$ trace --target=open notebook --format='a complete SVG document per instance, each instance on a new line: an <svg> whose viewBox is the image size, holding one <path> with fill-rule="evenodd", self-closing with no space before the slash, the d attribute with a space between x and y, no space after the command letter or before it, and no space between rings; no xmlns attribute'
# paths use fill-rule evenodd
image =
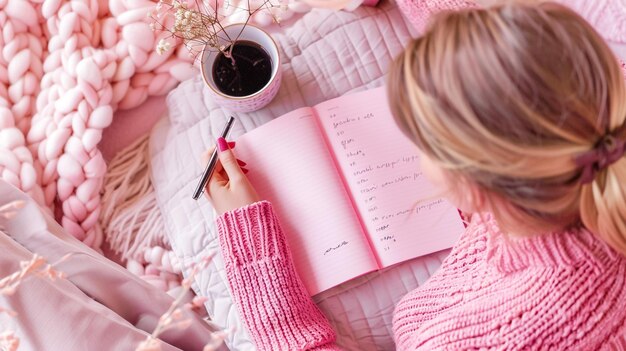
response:
<svg viewBox="0 0 626 351"><path fill-rule="evenodd" d="M400 132L392 118L384 87L326 101L311 108L301 108L277 118L237 139L236 156L248 163L248 177L262 198L272 202L288 240L297 270L311 296L360 275L416 257L451 247L462 232L463 225L457 210L443 199L434 198L436 194L419 169L419 161L415 146Z"/></svg>

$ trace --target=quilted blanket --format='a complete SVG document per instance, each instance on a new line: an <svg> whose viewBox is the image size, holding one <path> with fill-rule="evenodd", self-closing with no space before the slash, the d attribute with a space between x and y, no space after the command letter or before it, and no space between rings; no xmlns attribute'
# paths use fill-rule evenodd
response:
<svg viewBox="0 0 626 351"><path fill-rule="evenodd" d="M170 115L155 128L151 136L152 178L157 198L172 247L185 267L207 255L217 255L209 269L196 277L194 288L198 294L210 298L205 305L214 321L227 329L236 328L227 338L227 345L234 350L250 350L254 348L228 292L214 224L215 215L210 205L204 198L196 202L191 196L202 168L199 159L202 152L213 144L229 112L220 108L211 100L201 79L198 77L182 83L167 98ZM290 28L274 36L282 51L283 84L275 100L263 110L237 116L239 122L231 134L234 138L270 120L296 108L308 106L351 92L381 85L389 63L411 37L411 29L394 3L385 2L378 8L361 8L352 13L317 10L309 13ZM314 296L315 300L331 322L338 335L338 344L349 350L394 350L391 327L392 312L396 303L403 295L419 286L438 268L447 252L439 252L361 277Z"/></svg>

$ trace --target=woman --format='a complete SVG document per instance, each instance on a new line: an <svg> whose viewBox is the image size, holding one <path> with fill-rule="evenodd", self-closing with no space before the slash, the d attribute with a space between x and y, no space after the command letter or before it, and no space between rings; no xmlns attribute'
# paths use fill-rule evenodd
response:
<svg viewBox="0 0 626 351"><path fill-rule="evenodd" d="M426 284L403 298L394 312L394 334L398 350L532 349L581 350L608 349L622 342L626 323L626 191L622 185L626 180L626 90L616 58L592 27L572 11L557 4L528 5L514 2L485 9L470 9L438 15L423 36L411 42L391 67L388 95L398 124L420 149L423 172L463 211L474 214L468 228L436 274ZM260 350L336 350L334 331L309 297L294 270L285 237L269 202L261 200L245 177L226 141L218 141L222 168L208 183L207 195L220 215L217 224L231 292L245 323Z"/></svg>

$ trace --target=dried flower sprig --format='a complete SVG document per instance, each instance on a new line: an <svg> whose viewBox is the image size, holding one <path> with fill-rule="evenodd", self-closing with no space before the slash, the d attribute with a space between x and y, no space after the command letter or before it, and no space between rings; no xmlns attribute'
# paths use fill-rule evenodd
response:
<svg viewBox="0 0 626 351"><path fill-rule="evenodd" d="M65 278L65 274L52 267L68 259L73 254L67 254L53 264L48 264L44 258L36 254L28 261L20 261L20 270L0 280L0 295L8 296L14 294L19 286L28 278L34 276L54 281ZM15 335L13 331L5 331L0 334L0 350L14 351L18 349L19 345L19 338ZM19 314L9 309L0 307L0 313L6 313L11 317L15 317ZM0 208L0 213L6 217L6 209L10 207L11 203ZM18 207L11 208L21 208L25 204L22 202L17 204Z"/></svg>
<svg viewBox="0 0 626 351"><path fill-rule="evenodd" d="M54 269L52 264L47 264L47 261L42 257L36 254L28 261L24 261L20 262L20 270L0 280L0 295L12 295L23 281L30 276L36 276L53 281L65 278L65 274ZM65 261L71 254L67 254L54 264L56 264Z"/></svg>
<svg viewBox="0 0 626 351"><path fill-rule="evenodd" d="M16 337L13 331L5 331L1 333L0 334L0 350L5 351L17 351L18 347L19 347L20 341L18 337Z"/></svg>
<svg viewBox="0 0 626 351"><path fill-rule="evenodd" d="M205 258L191 269L189 276L184 279L181 284L182 288L178 295L164 314L160 317L155 329L134 351L161 351L161 342L157 339L164 331L175 328L182 329L189 327L192 322L190 318L184 316L194 310L203 308L204 302L206 302L206 298L197 296L193 299L191 303L183 303L184 299L191 287L194 277L202 270L206 268L211 261L212 255ZM220 330L210 334L211 338L210 342L204 346L203 351L215 351L222 343L228 332Z"/></svg>
<svg viewBox="0 0 626 351"><path fill-rule="evenodd" d="M152 30L165 32L170 34L158 41L155 51L159 54L163 54L171 49L174 43L182 41L195 61L205 48L211 51L222 52L224 56L233 60L232 55L233 45L239 38L252 16L259 11L266 10L273 18L275 22L280 23L279 12L286 8L288 0L264 0L259 6L251 6L250 0L247 1L247 6L242 7L234 6L227 0L192 0L191 4L177 0L159 0L153 12L148 13L148 17L153 21L150 25ZM224 9L247 12L246 20L242 29L234 38L224 31L225 16Z"/></svg>
<svg viewBox="0 0 626 351"><path fill-rule="evenodd" d="M8 203L2 206L0 206L0 217L2 217L6 219L12 219L17 213L17 212L25 206L25 202L21 200L17 200Z"/></svg>
<svg viewBox="0 0 626 351"><path fill-rule="evenodd" d="M196 296L191 303L183 303L184 298L191 287L193 279L198 272L206 268L213 257L209 255L198 264L194 265L189 276L183 280L181 291L168 310L160 319L153 333L135 349L139 351L156 351L161 350L160 343L158 336L165 331L172 328L185 328L191 325L191 319L185 318L185 314L202 308L206 298ZM67 260L74 253L70 253L62 257L53 264L48 264L44 258L36 254L29 260L21 261L19 270L0 279L0 295L7 296L15 294L19 286L30 277L37 277L53 281L66 278L65 274L55 269L55 266ZM14 331L6 330L0 333L0 351L16 351L19 347L20 341ZM0 207L0 217L7 219L13 218L26 203L18 199ZM210 342L204 346L203 351L214 351L221 345L227 333L221 330L212 333ZM18 312L0 306L0 314L4 313L12 317L18 317Z"/></svg>

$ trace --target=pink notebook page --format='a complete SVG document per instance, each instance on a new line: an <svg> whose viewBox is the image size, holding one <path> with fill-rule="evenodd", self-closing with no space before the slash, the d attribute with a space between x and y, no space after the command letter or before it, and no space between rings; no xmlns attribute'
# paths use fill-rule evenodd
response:
<svg viewBox="0 0 626 351"><path fill-rule="evenodd" d="M315 107L339 166L344 176L380 264L384 267L453 246L464 228L457 210L445 200L439 198L420 170L416 146L407 139L398 128L390 112L385 88L378 88L327 101Z"/></svg>
<svg viewBox="0 0 626 351"><path fill-rule="evenodd" d="M309 293L313 295L367 272L377 269L376 261L352 204L335 166L331 155L325 144L311 108L303 108L291 112L247 133L238 139L235 150L237 157L247 162L248 176L262 198L272 202L288 240L296 268Z"/></svg>

